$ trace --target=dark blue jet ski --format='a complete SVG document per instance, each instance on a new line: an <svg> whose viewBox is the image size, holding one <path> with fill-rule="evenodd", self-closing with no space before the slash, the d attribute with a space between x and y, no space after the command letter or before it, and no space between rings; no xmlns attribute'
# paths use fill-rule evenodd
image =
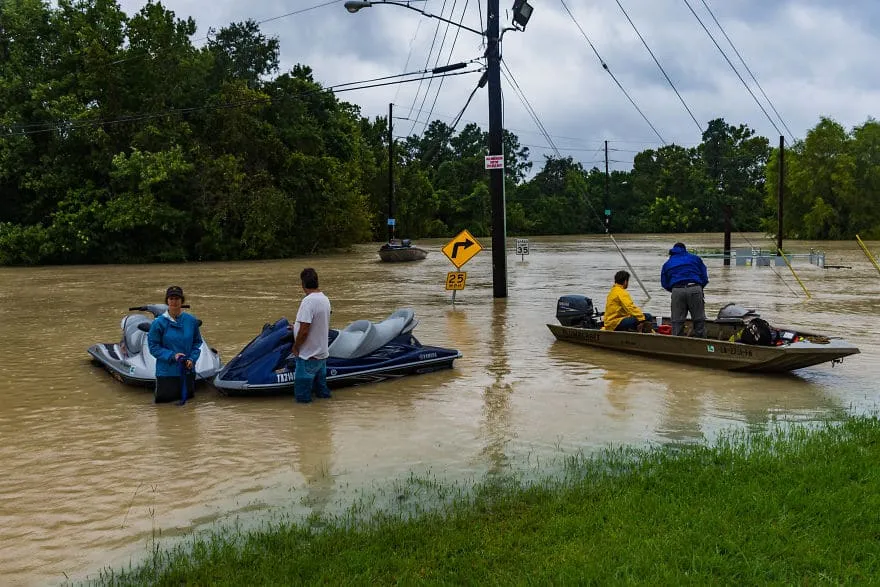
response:
<svg viewBox="0 0 880 587"><path fill-rule="evenodd" d="M395 311L387 320L377 323L366 320L355 321L341 331L331 328L327 374L328 385L332 387L370 383L403 376L430 372L452 367L454 360L461 357L461 353L453 349L422 345L411 333L418 323L411 308ZM293 338L287 318L281 318L273 324L266 324L261 333L248 344L238 355L223 367L214 379L214 384L223 394L243 396L293 393L295 360L291 353Z"/></svg>
<svg viewBox="0 0 880 587"><path fill-rule="evenodd" d="M143 314L135 313L124 316L121 322L122 336L118 343L99 343L87 348L93 361L103 367L115 378L124 383L134 385L155 385L156 360L149 351L147 336L153 319ZM218 352L203 341L200 356L195 365L196 381L209 380L220 370L220 358ZM155 318L165 313L168 309L166 304L151 304L128 309L132 312L149 312ZM182 308L190 308L187 304Z"/></svg>

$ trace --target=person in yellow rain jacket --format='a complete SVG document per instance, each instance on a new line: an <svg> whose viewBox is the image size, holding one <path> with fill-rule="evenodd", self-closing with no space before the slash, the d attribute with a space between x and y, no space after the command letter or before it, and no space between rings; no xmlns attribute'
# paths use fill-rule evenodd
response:
<svg viewBox="0 0 880 587"><path fill-rule="evenodd" d="M651 314L643 312L633 301L627 290L630 276L629 272L622 270L615 274L615 282L606 299L603 330L632 331L640 331L640 325L652 323L654 318Z"/></svg>

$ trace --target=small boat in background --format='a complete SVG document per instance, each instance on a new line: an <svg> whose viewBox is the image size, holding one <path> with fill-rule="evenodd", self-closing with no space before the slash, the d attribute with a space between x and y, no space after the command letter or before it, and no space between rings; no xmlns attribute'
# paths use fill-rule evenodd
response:
<svg viewBox="0 0 880 587"><path fill-rule="evenodd" d="M857 347L838 337L831 337L798 330L771 326L753 311L729 304L720 310L717 320L706 320L707 337L674 336L670 334L602 330L602 316L587 296L569 295L558 299L556 316L561 325L547 324L556 339L599 348L702 366L736 371L766 373L782 373L827 362L838 363L845 357L860 353ZM672 323L668 318L664 318L658 330ZM685 333L692 331L692 325L689 319L685 325Z"/></svg>
<svg viewBox="0 0 880 587"><path fill-rule="evenodd" d="M387 262L398 262L413 261L425 259L428 253L427 251L413 245L409 239L393 239L379 248L379 255L382 261Z"/></svg>
<svg viewBox="0 0 880 587"><path fill-rule="evenodd" d="M395 239L395 232L396 220L394 216L394 199L395 189L394 174L395 160L394 156L393 115L393 104L389 104L388 125L388 176L389 180L388 191L388 215L387 219L388 235L388 242L380 248L379 253L382 262L402 262L422 260L428 255L426 250L413 246L409 239Z"/></svg>

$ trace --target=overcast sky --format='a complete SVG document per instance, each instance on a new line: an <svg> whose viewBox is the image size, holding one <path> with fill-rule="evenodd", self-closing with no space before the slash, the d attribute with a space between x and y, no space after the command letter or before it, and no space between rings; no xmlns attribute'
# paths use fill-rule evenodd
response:
<svg viewBox="0 0 880 587"><path fill-rule="evenodd" d="M800 138L825 115L850 128L879 113L880 87L877 58L880 53L880 3L875 0L688 0L779 128L775 129L688 8L686 0L619 0L701 126L697 127L614 0L564 0L579 24L611 71L666 142L690 146L697 144L707 121L720 117L732 124L746 123L776 144L780 133L791 137L707 12L707 3L795 137ZM350 15L339 0L245 0L163 0L163 4L181 17L193 16L197 24L196 44L201 45L209 29L248 19L263 21L261 31L280 40L282 73L298 62L312 67L316 80L326 86L403 73L481 57L482 37L457 28L399 6L375 6ZM561 153L584 163L585 167L604 166L603 141L608 139L612 169L629 169L634 152L663 144L604 69L560 0L529 0L535 9L525 32L506 32L503 45L503 60ZM342 93L338 97L359 106L366 117L387 116L388 104L394 102L396 115L410 120L395 120L396 135L421 134L428 117L451 123L478 81L479 73L437 80ZM508 81L502 77L506 128L518 135L522 144L529 146L537 169L550 147ZM485 27L486 0L429 0L412 4L480 31ZM471 121L488 130L486 90L477 91L458 128ZM144 0L119 0L123 10L130 15L140 9ZM509 22L513 0L501 0L502 22Z"/></svg>

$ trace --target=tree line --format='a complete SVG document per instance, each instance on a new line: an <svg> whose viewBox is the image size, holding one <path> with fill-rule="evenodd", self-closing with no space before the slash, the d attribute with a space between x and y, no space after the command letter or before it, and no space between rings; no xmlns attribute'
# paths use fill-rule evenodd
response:
<svg viewBox="0 0 880 587"><path fill-rule="evenodd" d="M475 123L457 129L435 119L422 134L395 140L395 161L388 162L388 118L369 118L317 82L310 67L301 64L279 74L279 41L264 35L253 20L210 31L204 47L192 44L197 25L152 2L130 17L112 0L4 0L0 5L0 264L97 263L278 258L385 238L389 163L394 165L396 219L402 237L448 237L465 227L478 236L489 235L491 223L490 193L483 158L487 153L487 134ZM710 121L697 147L670 145L637 153L631 171L586 169L571 157L548 157L533 176L529 150L505 130L507 224L510 235L577 234L603 231L603 209L610 208L614 232L718 231L723 227L723 209L729 206L736 229L774 231L778 157L768 140L744 125L734 126L721 119ZM812 238L880 235L880 209L874 197L880 176L880 130L873 119L849 133L833 121L825 119L785 153L786 236Z"/></svg>

